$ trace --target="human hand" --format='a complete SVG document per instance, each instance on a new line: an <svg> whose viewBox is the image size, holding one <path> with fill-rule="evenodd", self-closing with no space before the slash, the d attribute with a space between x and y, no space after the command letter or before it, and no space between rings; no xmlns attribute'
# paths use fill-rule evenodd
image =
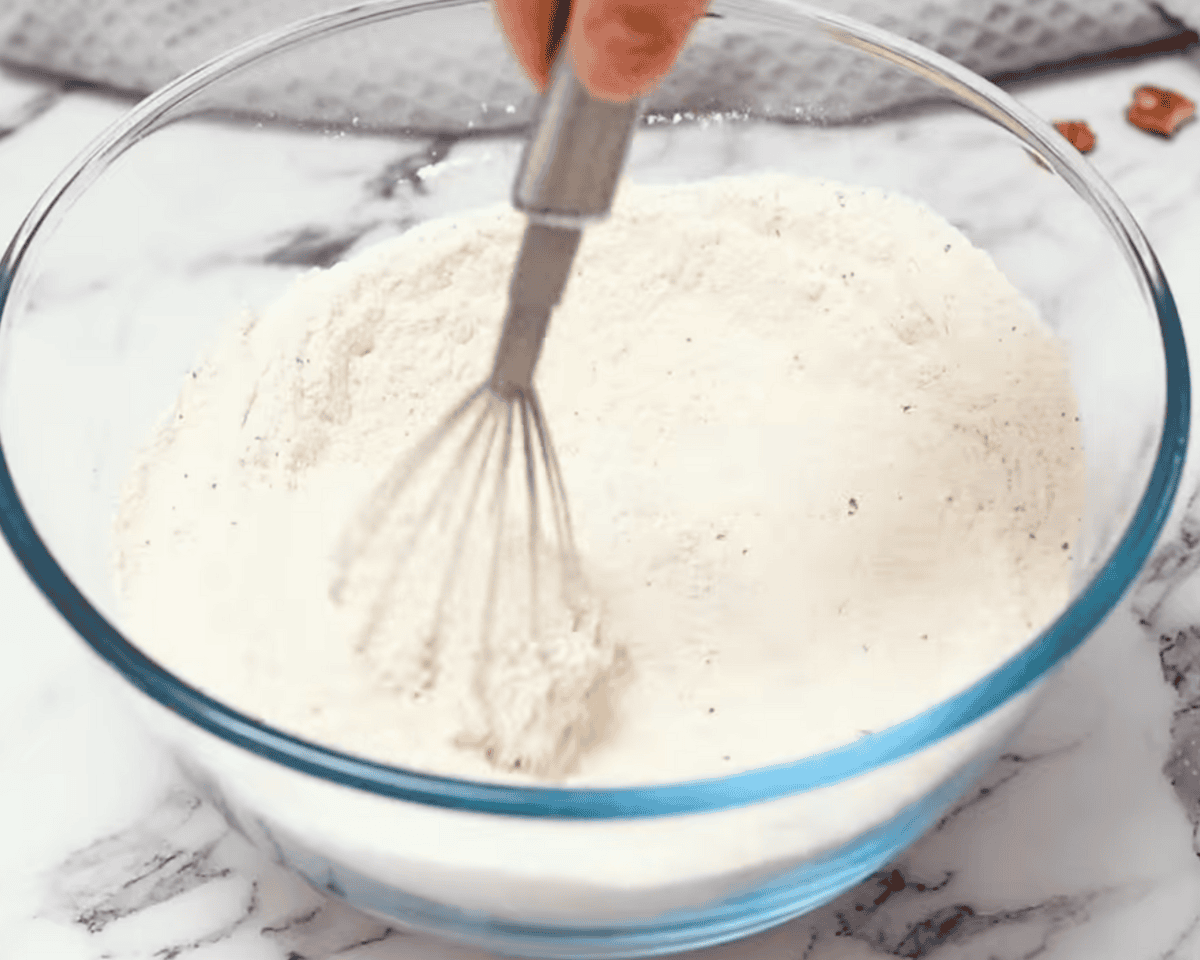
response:
<svg viewBox="0 0 1200 960"><path fill-rule="evenodd" d="M709 0L572 0L567 27L567 54L572 58L577 76L594 97L623 103L644 93L671 69L697 19L703 16ZM522 67L541 91L548 85L552 52L550 48L554 20L560 4L568 0L495 0L499 21Z"/></svg>

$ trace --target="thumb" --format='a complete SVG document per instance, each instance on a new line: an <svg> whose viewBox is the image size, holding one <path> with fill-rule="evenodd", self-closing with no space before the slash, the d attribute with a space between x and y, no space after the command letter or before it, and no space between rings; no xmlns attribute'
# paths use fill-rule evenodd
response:
<svg viewBox="0 0 1200 960"><path fill-rule="evenodd" d="M592 95L606 100L622 102L644 94L671 69L696 21L703 16L709 0L574 0L569 35L570 50L577 74Z"/></svg>

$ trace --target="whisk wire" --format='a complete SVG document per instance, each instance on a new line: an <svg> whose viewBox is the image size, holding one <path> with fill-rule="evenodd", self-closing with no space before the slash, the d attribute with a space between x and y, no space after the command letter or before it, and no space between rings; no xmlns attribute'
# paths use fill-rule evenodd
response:
<svg viewBox="0 0 1200 960"><path fill-rule="evenodd" d="M564 566L573 580L577 573L577 555L569 504L556 451L541 408L540 399L535 389L531 387L529 392L530 400L530 411L536 432L542 460L546 470L548 491L556 536Z"/></svg>
<svg viewBox="0 0 1200 960"><path fill-rule="evenodd" d="M525 457L525 477L530 506L529 515L529 540L528 545L530 580L530 621L532 638L536 641L540 639L538 589L539 591L539 508L536 463L534 459L531 425L530 404L522 393L517 400L520 409L523 445Z"/></svg>
<svg viewBox="0 0 1200 960"><path fill-rule="evenodd" d="M455 464L451 471L452 482L442 488L449 491L448 495L442 498L442 504L452 502L458 489L457 477L466 472L467 458L473 449L484 424L491 420L491 428L485 441L467 500L467 508L455 533L450 557L443 575L430 630L429 642L435 646L445 617L447 607L462 560L472 520L480 500L480 493L485 481L492 448L499 432L499 425L492 416L491 406L495 401L489 395L485 399L486 404L469 435L463 442L455 458ZM506 447L508 442L506 437L503 441Z"/></svg>
<svg viewBox="0 0 1200 960"><path fill-rule="evenodd" d="M364 504L358 509L338 545L334 558L336 563L337 572L330 589L333 598L338 601L344 592L352 565L360 559L384 527L385 522L401 501L399 495L428 461L456 424L487 389L485 384L474 390L405 456L396 462L381 481L377 483ZM429 504L429 511L436 507L436 502ZM476 428L482 427L482 414Z"/></svg>
<svg viewBox="0 0 1200 960"><path fill-rule="evenodd" d="M479 635L480 641L480 654L477 658L474 673L474 683L477 695L485 706L485 711L490 712L486 694L487 666L492 656L492 638L498 589L498 572L501 566L504 543L503 535L507 503L507 478L512 446L513 415L511 402L496 396L489 391L489 403L503 404L505 411L503 436L498 474L492 499L491 510L495 527L491 540L491 555L489 559L487 581Z"/></svg>
<svg viewBox="0 0 1200 960"><path fill-rule="evenodd" d="M359 645L365 644L376 633L390 609L406 563L415 554L418 541L439 513L445 513L455 500L465 478L470 475L467 462L489 423L491 394L480 388L470 395L406 458L388 475L365 505L344 544L338 579L334 586L334 598L339 600L349 578L351 563L359 562L401 500L399 495L429 463L446 438L482 396L487 402L474 418L453 456L453 464L446 481L437 485L433 495L410 525L396 549L389 551L387 567L359 635ZM469 513L460 525L435 610L434 632L441 621L445 606L445 596L451 587L470 521ZM494 421L483 445L484 453L474 480L470 504L473 511L488 460L487 452L494 443L498 425ZM430 635L425 646L436 641L436 635Z"/></svg>

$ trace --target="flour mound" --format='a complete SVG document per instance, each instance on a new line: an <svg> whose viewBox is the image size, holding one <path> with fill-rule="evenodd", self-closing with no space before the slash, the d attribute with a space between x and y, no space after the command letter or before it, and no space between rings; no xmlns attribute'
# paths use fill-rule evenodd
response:
<svg viewBox="0 0 1200 960"><path fill-rule="evenodd" d="M503 208L429 222L326 271L311 271L260 315L241 318L193 377L129 478L117 523L118 573L127 633L180 676L247 712L305 737L405 767L479 779L557 779L585 785L673 782L777 763L842 745L907 718L963 688L1019 649L1066 604L1086 491L1075 399L1061 345L983 251L921 204L875 190L772 175L670 187L622 186L611 219L586 231L564 299L552 320L536 380L569 497L579 564L563 563L563 541L546 513L531 544L522 471L485 483L484 507L504 488L508 512L473 514L461 551L455 546L470 488L462 483L416 546L408 543L419 509L475 470L454 465L452 442L391 513L369 515L373 538L356 573L332 596L345 535L404 460L489 373L524 218Z"/></svg>
<svg viewBox="0 0 1200 960"><path fill-rule="evenodd" d="M448 696L459 698L458 728L452 739L462 748L477 751L496 767L551 777L570 772L582 754L605 730L624 652L605 625L603 605L582 570L570 534L566 503L551 497L550 467L533 435L525 444L520 406L482 391L407 456L403 456L369 499L341 544L339 573L331 592L335 603L363 625L355 647L382 686L414 700Z"/></svg>

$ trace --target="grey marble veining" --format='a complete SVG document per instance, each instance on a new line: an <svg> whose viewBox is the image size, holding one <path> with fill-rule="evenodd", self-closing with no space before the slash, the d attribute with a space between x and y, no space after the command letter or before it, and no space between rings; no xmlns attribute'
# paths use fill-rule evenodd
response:
<svg viewBox="0 0 1200 960"><path fill-rule="evenodd" d="M42 906L43 916L84 929L110 957L137 956L111 951L108 939L115 924L188 897L211 885L227 903L226 917L159 945L153 955L169 960L214 944L260 942L287 947L290 957L309 960L356 955L356 951L389 940L416 940L411 935L366 917L312 891L256 853L211 806L186 789L175 788L128 827L73 852L54 867ZM930 959L952 947L977 943L1000 930L1017 930L1040 949L1049 945L1060 931L1086 918L1087 908L1101 896L1096 890L989 912L955 899L955 871L947 868L930 877L901 864L878 873L821 910L790 925L785 933L801 960L826 956L830 945L845 940L864 945L877 955ZM1006 754L983 785L941 820L934 832L949 829L962 812L1003 788L1026 766L1048 758Z"/></svg>
<svg viewBox="0 0 1200 960"><path fill-rule="evenodd" d="M1185 513L1174 536L1162 543L1148 567L1139 590L1134 594L1134 607L1140 623L1155 640L1162 678L1174 693L1174 700L1169 730L1170 746L1163 770L1193 827L1192 846L1200 857L1200 624L1189 611L1191 596L1200 590L1200 490L1188 499Z"/></svg>
<svg viewBox="0 0 1200 960"><path fill-rule="evenodd" d="M41 910L45 917L86 930L103 954L114 959L141 955L113 931L119 922L192 897L209 886L227 908L194 931L186 925L172 937L158 940L153 955L168 960L211 946L285 948L291 960L363 956L365 949L383 943L456 956L460 953L366 917L311 890L261 856L225 823L215 809L187 790L175 787L137 821L70 854L53 868ZM1087 921L1092 910L1104 905L1109 891L1099 887L989 910L962 900L956 889L957 869L931 871L913 866L906 860L876 874L829 905L762 938L801 960L822 960L843 943L859 944L872 955L923 959L956 955L961 949L986 949L1021 944L1014 957L1035 957L1051 949L1063 932ZM1031 765L1051 761L1060 750L1042 756L1006 754L976 791L942 819L933 832L952 830L961 813L995 795ZM742 956L743 944L704 953L706 957Z"/></svg>

